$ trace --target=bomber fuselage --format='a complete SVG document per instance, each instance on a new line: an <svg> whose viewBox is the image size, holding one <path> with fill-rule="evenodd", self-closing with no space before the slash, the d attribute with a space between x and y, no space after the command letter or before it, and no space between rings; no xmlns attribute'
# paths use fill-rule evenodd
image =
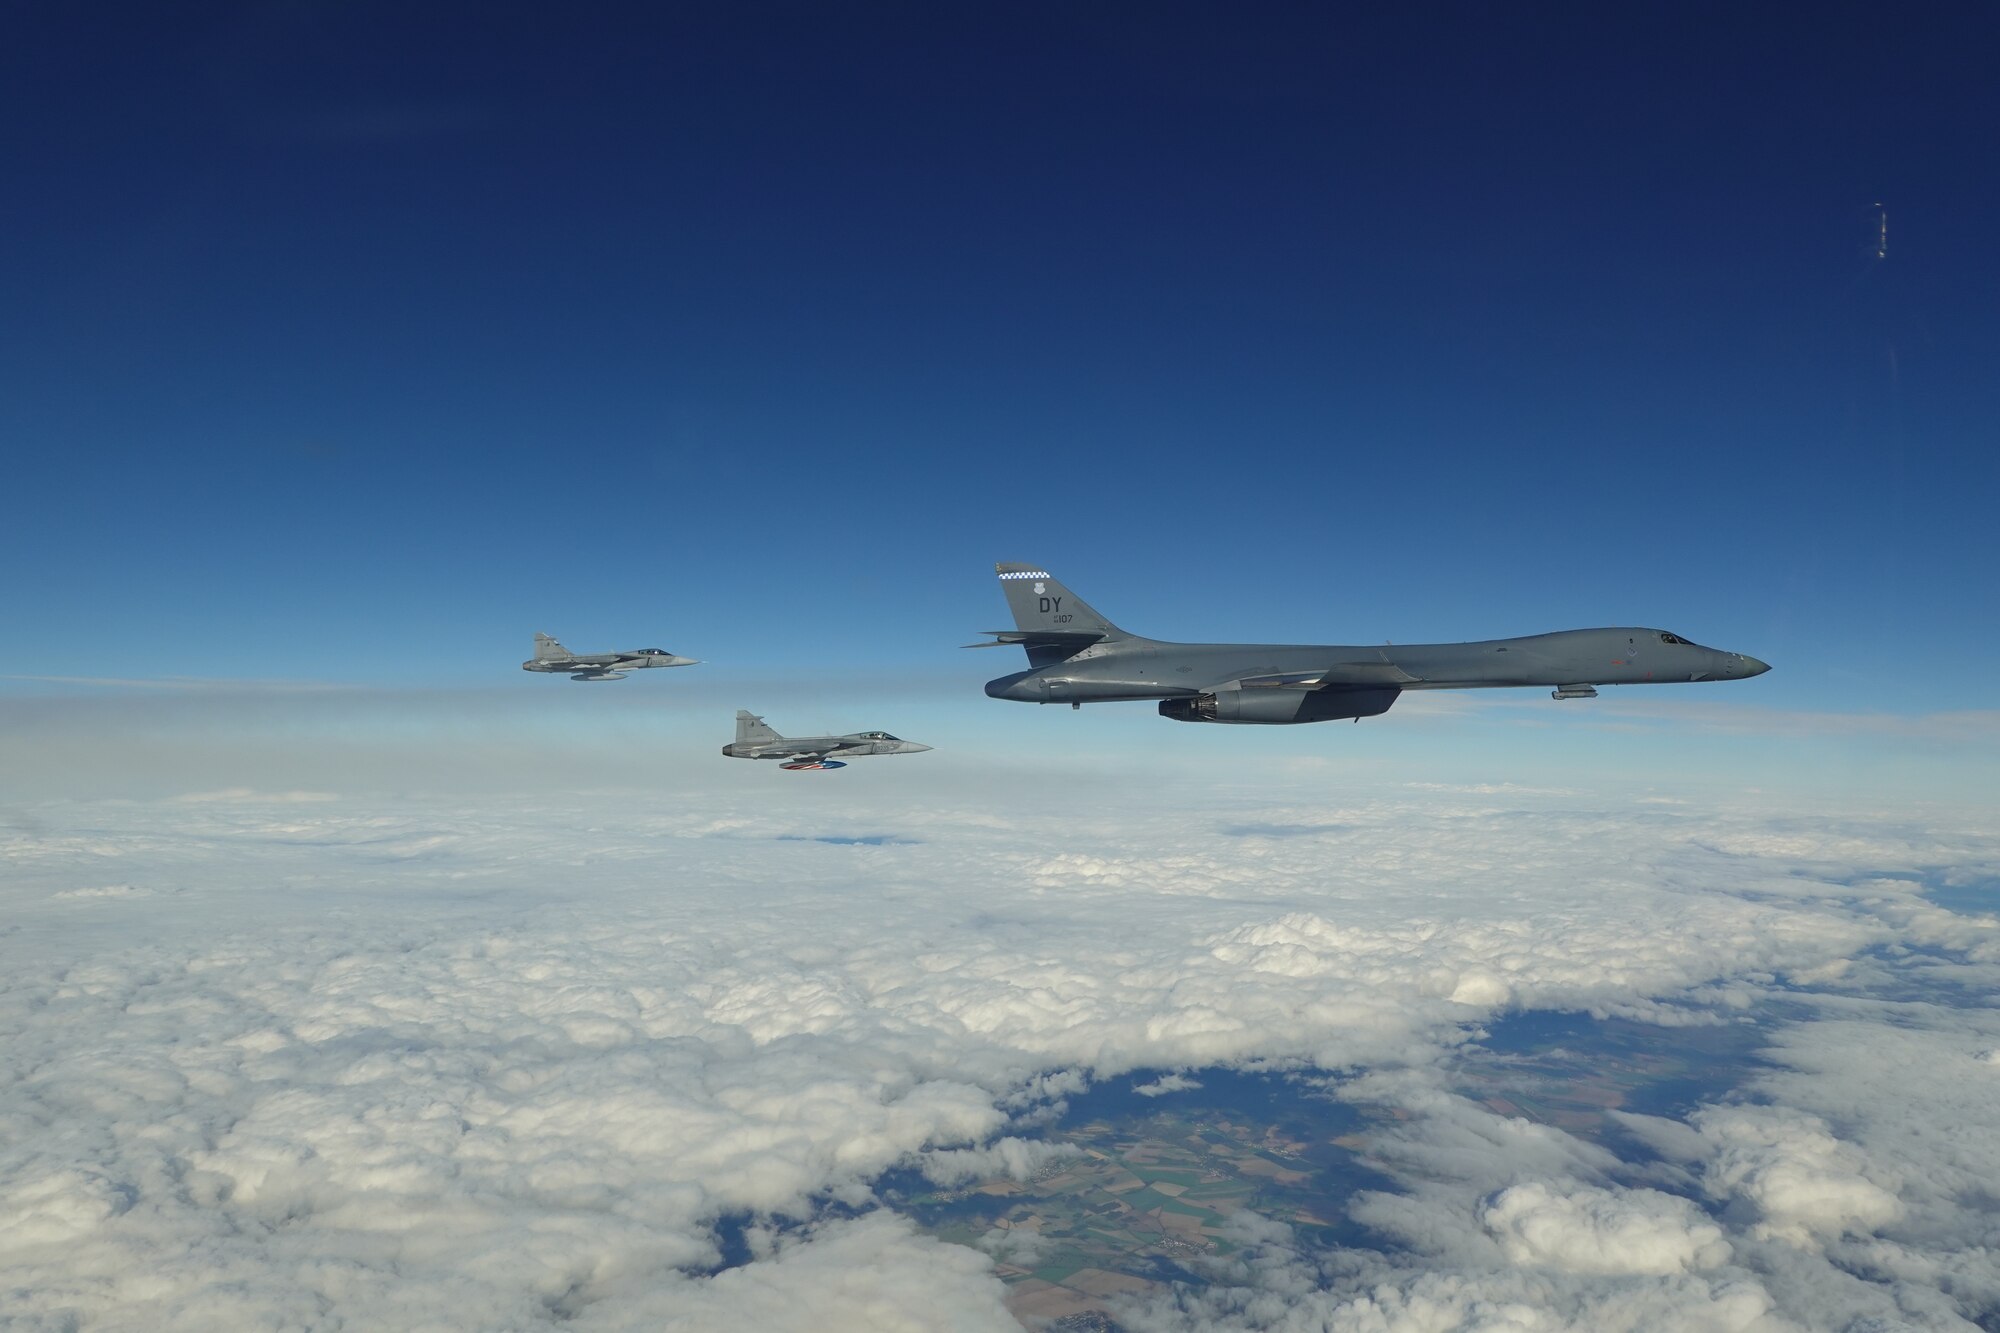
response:
<svg viewBox="0 0 2000 1333"><path fill-rule="evenodd" d="M995 698L1042 703L1160 700L1200 695L1240 680L1295 676L1331 687L1418 689L1639 684L1736 679L1762 674L1769 666L1755 658L1702 646L1657 629L1629 627L1571 630L1516 638L1452 644L1369 645L1187 644L1128 637L1094 645L1050 666L1000 677L986 684L986 693Z"/></svg>

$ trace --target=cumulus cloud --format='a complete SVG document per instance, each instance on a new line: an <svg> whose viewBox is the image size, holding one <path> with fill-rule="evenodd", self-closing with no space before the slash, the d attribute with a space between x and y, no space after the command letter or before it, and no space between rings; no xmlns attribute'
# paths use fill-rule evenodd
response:
<svg viewBox="0 0 2000 1333"><path fill-rule="evenodd" d="M1669 1274L1715 1267L1728 1260L1731 1252L1721 1230L1687 1200L1653 1190L1609 1190L1584 1186L1562 1189L1536 1181L1503 1190L1482 1206L1478 1219L1499 1241L1508 1258L1515 1263L1589 1274Z"/></svg>
<svg viewBox="0 0 2000 1333"><path fill-rule="evenodd" d="M1133 1091L1139 1095L1147 1097L1156 1097L1176 1092L1188 1091L1200 1089L1203 1085L1199 1080L1182 1073L1168 1073L1150 1082L1134 1084Z"/></svg>
<svg viewBox="0 0 2000 1333"><path fill-rule="evenodd" d="M1377 1117L1362 1155L1396 1185L1357 1197L1350 1215L1390 1248L1339 1260L1250 1215L1218 1285L1134 1305L1138 1327L1781 1328L1829 1258L1894 1276L1906 1308L1971 1308L1987 1272L1969 1244L1965 1176L1990 1164L1970 1145L1950 1156L1885 1131L1888 1090L1805 1038L1786 1046L1756 1099L1651 1126L1666 1162L1636 1169L1597 1144L1471 1103L1449 1086L1453 1055L1494 1016L1529 1007L1635 1013L1744 1004L1813 976L1872 986L1903 954L1970 968L1983 936L1909 892L1865 884L1892 867L1992 858L1976 829L1827 828L1740 810L1595 808L1579 797L1513 792L1211 801L1207 791L1083 809L1065 792L950 803L913 788L903 813L884 819L879 788L686 792L669 804L627 797L413 802L265 798L47 805L2 828L0 971L0 1287L22 1295L18 1317L139 1328L363 1324L382 1327L1010 1327L993 1259L1032 1257L1033 1240L947 1246L879 1207L874 1183L889 1169L1030 1179L1057 1157L1027 1131L1095 1079L1277 1060L1339 1073L1328 1093ZM1967 1021L1924 1050L1990 1095L1993 1034ZM860 850L785 837L842 825L909 839ZM1315 838L1230 838L1245 823L1338 828ZM751 1255L730 1267L721 1223L748 1216ZM1880 1036L1881 1012L1841 1020Z"/></svg>
<svg viewBox="0 0 2000 1333"><path fill-rule="evenodd" d="M563 1322L590 1329L643 1327L700 1333L719 1328L762 1329L879 1330L885 1333L931 1333L943 1326L975 1333L1018 1333L1020 1326L1005 1309L1003 1288L981 1250L942 1243L916 1234L908 1222L877 1212L855 1221L831 1221L808 1228L802 1235L780 1234L753 1263L729 1269L703 1281L674 1280L620 1294L624 1299L581 1306Z"/></svg>
<svg viewBox="0 0 2000 1333"><path fill-rule="evenodd" d="M994 1256L997 1262L1031 1269L1053 1249L1051 1243L1036 1230L1025 1226L996 1227L982 1234L977 1243L979 1248Z"/></svg>
<svg viewBox="0 0 2000 1333"><path fill-rule="evenodd" d="M939 1184L949 1185L975 1179L1003 1177L1025 1182L1065 1160L1080 1155L1081 1149L1069 1143L1055 1143L1009 1136L982 1148L932 1151L922 1155L922 1169L927 1179Z"/></svg>
<svg viewBox="0 0 2000 1333"><path fill-rule="evenodd" d="M1443 1333L1458 1330L1558 1333L1800 1333L1804 1326L1777 1314L1770 1294L1746 1274L1576 1274L1505 1262L1476 1266L1434 1262L1400 1268L1368 1254L1316 1254L1301 1246L1289 1227L1244 1213L1236 1218L1228 1238L1237 1248L1227 1260L1211 1265L1217 1282L1127 1302L1119 1308L1120 1323L1146 1333L1194 1333L1198 1330L1251 1329L1288 1333Z"/></svg>
<svg viewBox="0 0 2000 1333"><path fill-rule="evenodd" d="M1742 1200L1756 1210L1759 1220L1755 1234L1771 1236L1805 1247L1849 1233L1865 1233L1901 1217L1903 1209L1893 1190L1866 1178L1860 1153L1838 1141L1819 1118L1772 1107L1720 1107L1698 1112L1693 1122L1712 1147L1703 1177L1705 1187L1718 1198Z"/></svg>

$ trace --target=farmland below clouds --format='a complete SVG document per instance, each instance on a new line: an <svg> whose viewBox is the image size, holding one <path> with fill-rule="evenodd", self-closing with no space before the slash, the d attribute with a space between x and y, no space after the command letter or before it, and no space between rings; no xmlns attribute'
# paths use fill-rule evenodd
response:
<svg viewBox="0 0 2000 1333"><path fill-rule="evenodd" d="M1137 799L1054 792L1001 802L910 789L884 804L860 787L807 801L722 790L663 801L626 794L407 800L231 790L156 801L17 804L0 826L0 1285L6 1316L45 1328L392 1327L1016 1328L988 1253L935 1240L875 1197L883 1173L914 1166L939 1179L1034 1169L1038 1115L1088 1081L1152 1071L1284 1062L1327 1079L1331 1097L1397 1111L1371 1158L1398 1187L1355 1197L1350 1213L1383 1247L1325 1254L1246 1213L1242 1249L1204 1285L1127 1308L1133 1327L1461 1328L1968 1327L2000 1306L1991 1182L2000 1176L2000 1027L1990 1006L2000 960L1994 917L1942 907L1927 889L1993 877L2000 834L1967 818L1838 819L1770 808L1493 789L1303 790ZM1445 1072L1502 1015L1550 1008L1678 1023L1730 1022L1776 995L1791 1008L1755 1081L1684 1117L1628 1117L1643 1170L1550 1128L1492 1114L1451 1093ZM717 1223L748 1218L747 1252L735 1254Z"/></svg>

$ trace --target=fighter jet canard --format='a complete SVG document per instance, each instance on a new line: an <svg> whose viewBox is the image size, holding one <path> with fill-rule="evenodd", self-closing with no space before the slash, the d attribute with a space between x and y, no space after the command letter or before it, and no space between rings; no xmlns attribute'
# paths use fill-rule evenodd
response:
<svg viewBox="0 0 2000 1333"><path fill-rule="evenodd" d="M868 731L838 736L784 737L764 723L764 719L745 710L736 711L736 741L721 748L725 757L778 760L786 770L831 770L845 767L848 759L866 756L921 753L933 747L895 737L885 731Z"/></svg>
<svg viewBox="0 0 2000 1333"><path fill-rule="evenodd" d="M1755 657L1701 646L1670 632L1637 627L1583 629L1480 642L1381 646L1170 643L1140 637L1117 628L1038 565L1002 563L995 566L1017 626L1014 631L985 631L994 639L967 647L1021 646L1032 669L988 681L984 691L993 698L1038 703L1157 701L1160 715L1178 721L1239 724L1290 724L1370 717L1386 712L1404 690L1552 686L1554 699L1595 698L1597 686L1743 679L1771 669Z"/></svg>
<svg viewBox="0 0 2000 1333"><path fill-rule="evenodd" d="M699 660L676 656L662 649L652 648L605 654L577 655L546 634L536 633L534 657L521 665L525 671L540 673L568 673L574 681L598 681L623 679L630 670L697 665Z"/></svg>

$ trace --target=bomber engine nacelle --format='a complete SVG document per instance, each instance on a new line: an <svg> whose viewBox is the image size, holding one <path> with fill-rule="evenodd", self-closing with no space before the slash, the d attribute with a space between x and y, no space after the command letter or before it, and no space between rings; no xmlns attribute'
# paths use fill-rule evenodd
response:
<svg viewBox="0 0 2000 1333"><path fill-rule="evenodd" d="M1342 690L1241 689L1161 701L1158 706L1159 715L1178 721L1235 724L1291 724L1350 719L1380 715L1391 707L1401 691L1396 687Z"/></svg>

